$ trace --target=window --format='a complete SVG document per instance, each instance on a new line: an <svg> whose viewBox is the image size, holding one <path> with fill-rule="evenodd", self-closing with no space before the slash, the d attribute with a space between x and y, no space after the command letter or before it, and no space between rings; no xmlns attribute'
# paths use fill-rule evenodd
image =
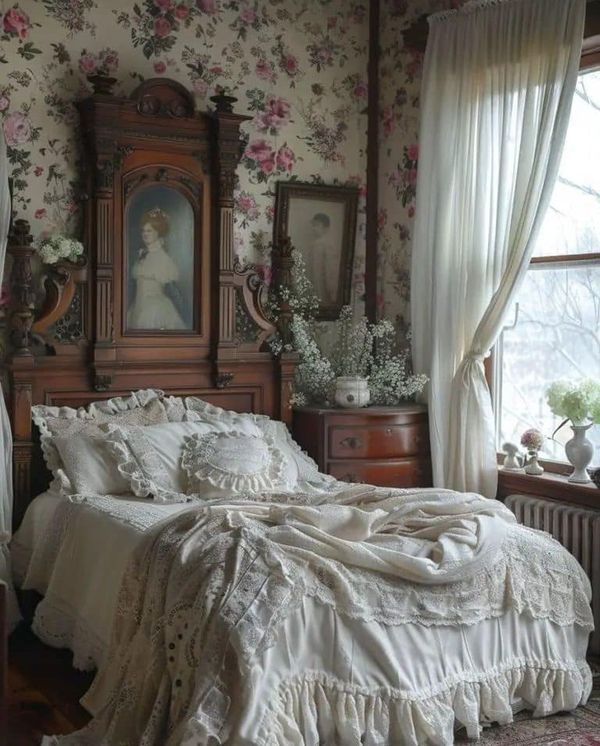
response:
<svg viewBox="0 0 600 746"><path fill-rule="evenodd" d="M499 340L494 357L494 392L497 427L498 446L507 441L519 443L521 433L529 427L538 427L547 437L541 457L555 461L565 461L564 444L573 435L567 424L550 440L551 435L560 422L549 410L545 395L546 388L557 379L600 378L600 137L600 71L582 72L579 77L558 178L528 272ZM586 435L596 446L592 465L600 467L600 426L594 425Z"/></svg>

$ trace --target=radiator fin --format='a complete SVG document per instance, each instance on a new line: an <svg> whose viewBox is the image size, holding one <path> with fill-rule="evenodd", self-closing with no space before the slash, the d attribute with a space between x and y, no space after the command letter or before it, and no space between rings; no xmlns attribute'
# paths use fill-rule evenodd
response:
<svg viewBox="0 0 600 746"><path fill-rule="evenodd" d="M514 513L520 524L548 532L575 556L590 579L593 593L592 604L595 627L590 639L589 654L600 655L600 512L578 508L567 504L523 495L511 495L505 499L506 506Z"/></svg>

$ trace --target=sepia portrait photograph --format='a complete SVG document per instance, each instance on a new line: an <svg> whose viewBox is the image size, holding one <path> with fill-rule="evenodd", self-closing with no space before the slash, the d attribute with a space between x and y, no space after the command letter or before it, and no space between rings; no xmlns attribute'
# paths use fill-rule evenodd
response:
<svg viewBox="0 0 600 746"><path fill-rule="evenodd" d="M182 193L166 185L156 184L137 191L128 202L125 229L126 292L125 305L128 331L189 331L194 329L194 212L190 203Z"/></svg>
<svg viewBox="0 0 600 746"><path fill-rule="evenodd" d="M355 188L307 184L289 182L278 184L275 227L275 238L289 237L293 247L301 252L305 262L307 274L320 301L318 319L336 319L342 306L349 302L354 252L358 193Z"/></svg>

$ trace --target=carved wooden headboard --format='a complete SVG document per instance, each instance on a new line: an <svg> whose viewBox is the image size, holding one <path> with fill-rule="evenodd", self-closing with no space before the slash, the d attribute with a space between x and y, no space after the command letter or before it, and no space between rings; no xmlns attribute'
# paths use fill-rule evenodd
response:
<svg viewBox="0 0 600 746"><path fill-rule="evenodd" d="M84 260L44 267L44 298L37 305L31 261L35 252L27 222L15 220L8 243L12 258L10 324L11 352L6 363L14 441L15 524L19 523L28 502L45 486L40 478L44 471L31 420L31 405L39 403L76 406L146 387L160 388L171 394L197 394L225 408L265 413L289 422L289 384L296 364L293 354L276 358L265 348L265 340L275 329L263 312L264 285L252 267L243 268L233 261L233 196L236 168L241 154L240 125L246 118L232 112L232 97L214 96L215 111L205 114L195 113L191 95L178 83L163 79L146 80L128 99L112 96L110 79L97 79L94 94L78 104L84 145ZM288 270L289 256L283 256L283 276Z"/></svg>

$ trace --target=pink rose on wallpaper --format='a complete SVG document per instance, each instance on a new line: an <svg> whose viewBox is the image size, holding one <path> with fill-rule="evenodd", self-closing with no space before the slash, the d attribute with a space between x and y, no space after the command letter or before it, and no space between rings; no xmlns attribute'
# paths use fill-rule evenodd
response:
<svg viewBox="0 0 600 746"><path fill-rule="evenodd" d="M205 13L209 14L213 14L217 12L217 7L216 0L196 0L196 4L199 10Z"/></svg>
<svg viewBox="0 0 600 746"><path fill-rule="evenodd" d="M282 170L290 172L292 169L296 159L294 154L292 150L286 145L282 145L279 149L277 153L276 158L277 167Z"/></svg>
<svg viewBox="0 0 600 746"><path fill-rule="evenodd" d="M209 72L216 75L220 75L224 72L222 67L217 65L216 65L209 68Z"/></svg>
<svg viewBox="0 0 600 746"><path fill-rule="evenodd" d="M44 208L37 208L34 213L34 217L37 219L42 219L46 217L47 213L46 209Z"/></svg>
<svg viewBox="0 0 600 746"><path fill-rule="evenodd" d="M255 120L257 128L262 131L273 129L277 131L290 121L290 103L283 99L278 97L270 97L267 102L265 111L259 114Z"/></svg>
<svg viewBox="0 0 600 746"><path fill-rule="evenodd" d="M207 93L208 89L208 85L203 79L198 79L193 82L192 87L194 91L197 95L201 97L205 97Z"/></svg>
<svg viewBox="0 0 600 746"><path fill-rule="evenodd" d="M153 67L154 69L155 74L160 75L164 74L166 70L166 64L162 61L157 61L159 62L155 62Z"/></svg>
<svg viewBox="0 0 600 746"><path fill-rule="evenodd" d="M154 0L154 5L164 11L167 11L171 9L173 4L172 0Z"/></svg>
<svg viewBox="0 0 600 746"><path fill-rule="evenodd" d="M38 165L34 169L34 175L37 177L41 176L43 174L44 170L44 168L43 167Z"/></svg>
<svg viewBox="0 0 600 746"><path fill-rule="evenodd" d="M245 6L240 12L240 17L243 22L247 24L253 24L256 20L257 16L256 11L252 8Z"/></svg>
<svg viewBox="0 0 600 746"><path fill-rule="evenodd" d="M7 144L13 147L24 143L28 141L31 135L31 124L28 118L20 112L13 112L6 117L3 124L3 129Z"/></svg>
<svg viewBox="0 0 600 746"><path fill-rule="evenodd" d="M273 67L270 63L263 59L262 59L257 62L255 70L258 77L264 80L274 80L274 72Z"/></svg>
<svg viewBox="0 0 600 746"><path fill-rule="evenodd" d="M6 32L10 34L17 35L22 39L25 39L28 35L31 25L29 17L24 11L17 7L14 7L5 12L3 19L3 27Z"/></svg>
<svg viewBox="0 0 600 746"><path fill-rule="evenodd" d="M189 15L189 10L187 6L181 4L176 7L174 13L177 18L181 20L186 19Z"/></svg>
<svg viewBox="0 0 600 746"><path fill-rule="evenodd" d="M283 56L282 63L282 67L289 76L295 76L298 72L298 61L296 57L292 55L288 54Z"/></svg>
<svg viewBox="0 0 600 746"><path fill-rule="evenodd" d="M262 139L249 143L245 151L245 156L259 163L270 158L274 155L271 145Z"/></svg>
<svg viewBox="0 0 600 746"><path fill-rule="evenodd" d="M95 72L97 68L97 61L95 56L89 53L85 53L80 56L79 62L79 67L81 71L85 74L91 74Z"/></svg>
<svg viewBox="0 0 600 746"><path fill-rule="evenodd" d="M409 218L413 218L415 214L415 210L414 206L411 205L408 209L408 211L407 213Z"/></svg>
<svg viewBox="0 0 600 746"><path fill-rule="evenodd" d="M268 222L273 222L275 209L274 211L274 205L270 205L266 208L265 209L264 214Z"/></svg>
<svg viewBox="0 0 600 746"><path fill-rule="evenodd" d="M1 96L0 97L0 112L5 110L9 107L10 103L9 98L3 95Z"/></svg>
<svg viewBox="0 0 600 746"><path fill-rule="evenodd" d="M259 210L258 210L255 198L247 192L242 192L238 197L236 201L236 206L238 210L251 220L255 220L259 215Z"/></svg>
<svg viewBox="0 0 600 746"><path fill-rule="evenodd" d="M168 36L171 32L172 28L171 24L167 18L163 17L157 17L154 22L154 32L157 37L162 38Z"/></svg>
<svg viewBox="0 0 600 746"><path fill-rule="evenodd" d="M368 86L366 82L361 80L355 86L353 92L354 96L359 99L366 99L368 95Z"/></svg>
<svg viewBox="0 0 600 746"><path fill-rule="evenodd" d="M407 152L408 159L412 161L417 161L418 159L419 151L418 144L413 144L408 147Z"/></svg>
<svg viewBox="0 0 600 746"><path fill-rule="evenodd" d="M329 29L334 28L337 24L338 20L336 16L331 16L327 18L327 28Z"/></svg>

